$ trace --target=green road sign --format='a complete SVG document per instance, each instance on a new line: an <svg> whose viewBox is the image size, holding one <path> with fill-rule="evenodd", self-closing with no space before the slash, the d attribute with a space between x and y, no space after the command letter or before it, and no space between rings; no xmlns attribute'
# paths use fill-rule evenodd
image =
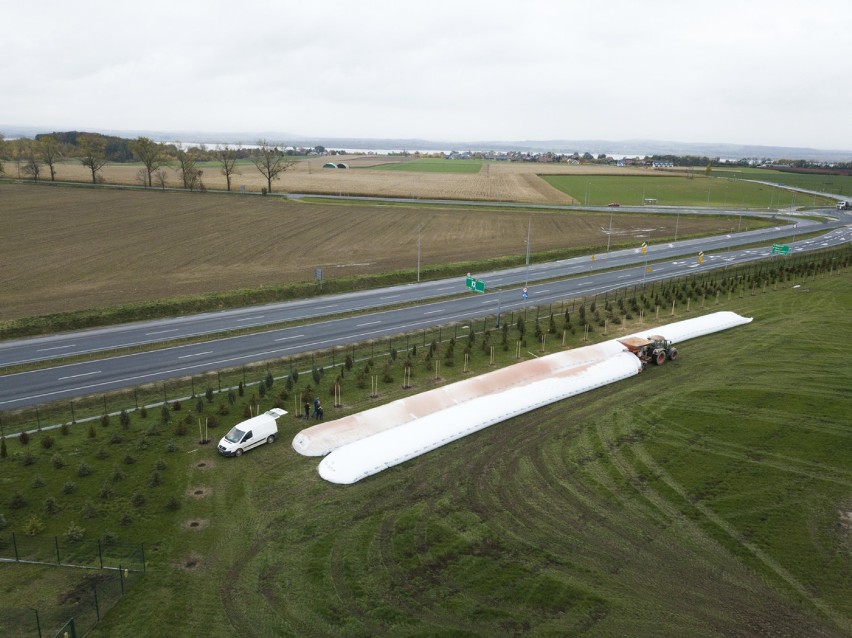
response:
<svg viewBox="0 0 852 638"><path fill-rule="evenodd" d="M788 255L790 251L789 245L772 244L771 254L777 254Z"/></svg>
<svg viewBox="0 0 852 638"><path fill-rule="evenodd" d="M483 280L479 280L473 277L469 276L466 279L466 287L472 291L482 293L484 293L486 288L486 282Z"/></svg>

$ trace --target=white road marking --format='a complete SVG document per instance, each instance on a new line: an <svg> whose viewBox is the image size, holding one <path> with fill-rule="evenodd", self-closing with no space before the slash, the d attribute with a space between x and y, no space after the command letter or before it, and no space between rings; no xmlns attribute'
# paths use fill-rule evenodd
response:
<svg viewBox="0 0 852 638"><path fill-rule="evenodd" d="M356 327L363 327L372 325L379 324L381 323L380 319L379 321L374 321L360 324L356 324Z"/></svg>
<svg viewBox="0 0 852 638"><path fill-rule="evenodd" d="M273 340L277 342L298 338L306 336L302 334L301 334L300 335L296 335L284 337L277 339Z"/></svg>
<svg viewBox="0 0 852 638"><path fill-rule="evenodd" d="M248 321L257 319L261 319L265 316L261 315L259 316L255 316L239 319L235 320L238 322Z"/></svg>
<svg viewBox="0 0 852 638"><path fill-rule="evenodd" d="M61 377L57 380L65 380L70 379L98 374L102 371L92 371L94 372L83 373L64 377Z"/></svg>
<svg viewBox="0 0 852 638"><path fill-rule="evenodd" d="M145 332L145 336L147 336L161 334L178 331L180 329L176 328L174 329L163 330L146 333Z"/></svg>
<svg viewBox="0 0 852 638"><path fill-rule="evenodd" d="M76 346L76 344L69 344L69 345L53 347L49 348L41 349L37 350L37 352L43 352L61 349L71 348Z"/></svg>
<svg viewBox="0 0 852 638"><path fill-rule="evenodd" d="M213 353L211 352L213 351L207 351L203 352L186 355L180 356L179 355L178 359L182 359L200 356Z"/></svg>

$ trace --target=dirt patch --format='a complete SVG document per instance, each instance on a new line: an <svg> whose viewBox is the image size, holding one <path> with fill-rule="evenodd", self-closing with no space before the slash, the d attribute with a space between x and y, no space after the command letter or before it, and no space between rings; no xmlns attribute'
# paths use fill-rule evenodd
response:
<svg viewBox="0 0 852 638"><path fill-rule="evenodd" d="M206 470L215 467L215 461L211 460L203 460L195 463L194 467L198 469Z"/></svg>
<svg viewBox="0 0 852 638"><path fill-rule="evenodd" d="M58 604L61 605L71 604L72 605L80 603L84 599L91 599L93 589L104 582L109 580L113 577L109 574L95 574L84 577L80 582L71 589L58 595Z"/></svg>
<svg viewBox="0 0 852 638"><path fill-rule="evenodd" d="M198 486L194 487L191 487L187 490L186 495L191 498L199 499L208 497L212 492L212 488L205 486Z"/></svg>
<svg viewBox="0 0 852 638"><path fill-rule="evenodd" d="M210 523L209 519L188 519L181 524L181 528L193 531L198 531L204 529L208 527Z"/></svg>
<svg viewBox="0 0 852 638"><path fill-rule="evenodd" d="M192 552L181 559L177 566L180 569L191 572L198 571L203 568L204 565L203 560L201 555L195 552Z"/></svg>

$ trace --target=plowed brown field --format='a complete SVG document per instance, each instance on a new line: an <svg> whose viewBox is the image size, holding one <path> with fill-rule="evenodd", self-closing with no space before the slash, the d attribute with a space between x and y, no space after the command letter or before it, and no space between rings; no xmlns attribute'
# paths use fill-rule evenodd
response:
<svg viewBox="0 0 852 638"><path fill-rule="evenodd" d="M312 204L279 198L152 190L148 191L0 183L0 196L3 230L0 239L3 285L0 289L0 320L265 285L313 280L315 266L323 268L324 278L417 268L417 228L421 228L421 268L433 265L524 254L528 220L532 219L532 250L536 252L605 243L610 213L542 211L532 213L481 207L471 209L338 204ZM632 214L615 216L615 242L673 235L675 219ZM722 219L681 217L679 234L731 230Z"/></svg>

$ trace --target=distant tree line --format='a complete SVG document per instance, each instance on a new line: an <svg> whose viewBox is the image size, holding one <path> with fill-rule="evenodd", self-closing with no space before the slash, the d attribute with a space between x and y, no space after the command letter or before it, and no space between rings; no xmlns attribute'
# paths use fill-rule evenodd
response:
<svg viewBox="0 0 852 638"><path fill-rule="evenodd" d="M190 190L204 190L202 162L214 162L225 179L227 190L231 190L233 177L239 173L240 162L250 161L267 182L262 193L273 192L273 183L293 165L292 157L323 154L327 151L324 147L294 148L273 144L261 139L248 148L237 145L195 146L185 149L181 143L161 143L143 136L134 139L77 131L37 134L33 139L23 138L8 140L0 132L0 175L12 175L5 165L11 163L15 168L15 177L37 181L48 179L55 181L60 160L77 160L90 171L93 184L102 182L101 169L108 163L122 163L139 162L142 166L137 174L140 184L148 188L158 186L165 189L167 175L163 168L173 168L178 174L183 188Z"/></svg>

